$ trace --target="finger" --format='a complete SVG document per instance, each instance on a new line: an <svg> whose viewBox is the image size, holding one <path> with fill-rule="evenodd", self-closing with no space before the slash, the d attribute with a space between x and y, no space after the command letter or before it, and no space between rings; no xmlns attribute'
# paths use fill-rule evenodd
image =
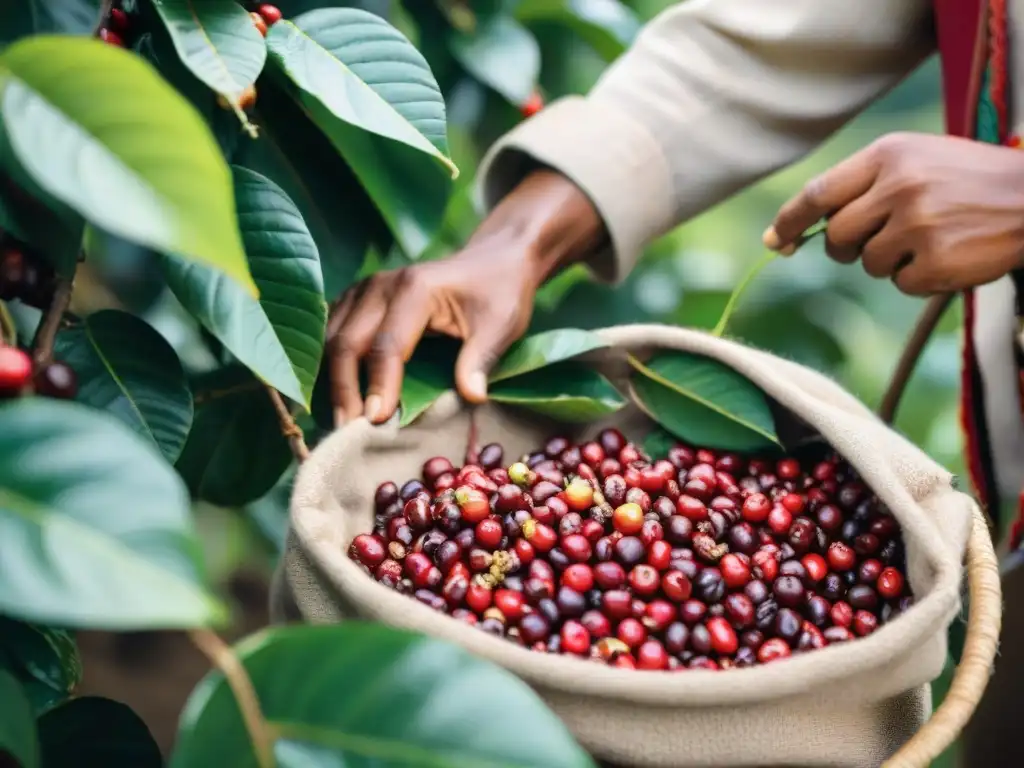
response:
<svg viewBox="0 0 1024 768"><path fill-rule="evenodd" d="M807 183L799 194L782 206L773 224L764 235L765 245L777 251L797 243L802 233L819 221L837 211L868 191L876 179L879 165L876 159L876 153L862 150Z"/></svg>
<svg viewBox="0 0 1024 768"><path fill-rule="evenodd" d="M370 350L375 333L385 314L386 305L383 281L374 281L364 292L336 334L331 338L329 347L332 401L335 409L336 420L341 423L362 414L363 406L359 382L359 362Z"/></svg>
<svg viewBox="0 0 1024 768"><path fill-rule="evenodd" d="M862 265L868 274L877 278L892 277L899 267L906 268L912 260L914 251L913 245L905 235L905 231L896 220L890 219L888 223L873 237L864 244L861 254Z"/></svg>
<svg viewBox="0 0 1024 768"><path fill-rule="evenodd" d="M326 338L330 339L337 334L351 310L365 285L364 283L360 283L347 289L339 299L331 306L328 321L326 328Z"/></svg>
<svg viewBox="0 0 1024 768"><path fill-rule="evenodd" d="M399 403L405 363L422 337L431 314L431 305L428 297L414 286L408 285L399 290L391 299L387 313L374 338L369 356L369 379L365 412L367 417L375 424L385 421L393 415Z"/></svg>
<svg viewBox="0 0 1024 768"><path fill-rule="evenodd" d="M893 277L893 282L902 293L913 296L923 296L938 292L931 275L931 271L923 261L917 264L911 255L904 258L905 266L897 269Z"/></svg>
<svg viewBox="0 0 1024 768"><path fill-rule="evenodd" d="M825 235L825 246L827 254L836 261L846 264L852 263L859 258L864 244L880 232L888 221L888 212L876 197L871 192L857 198L841 209L830 218Z"/></svg>
<svg viewBox="0 0 1024 768"><path fill-rule="evenodd" d="M473 403L481 403L487 399L487 377L490 370L508 346L515 335L513 331L507 324L492 322L478 329L468 337L463 345L456 363L455 378L456 386L461 396L466 400Z"/></svg>

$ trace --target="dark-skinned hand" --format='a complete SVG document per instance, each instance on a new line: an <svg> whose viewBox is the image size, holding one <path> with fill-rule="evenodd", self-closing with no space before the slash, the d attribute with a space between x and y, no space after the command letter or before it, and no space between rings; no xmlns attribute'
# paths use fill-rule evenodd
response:
<svg viewBox="0 0 1024 768"><path fill-rule="evenodd" d="M1024 265L1024 151L957 138L925 134L899 133L883 137L811 181L780 210L772 226L764 234L765 245L788 256L799 246L802 232L827 217L826 250L830 257L845 264L860 260L866 272L875 277L890 278L903 293L916 296L957 291L991 282Z"/></svg>
<svg viewBox="0 0 1024 768"><path fill-rule="evenodd" d="M363 414L375 424L391 418L399 403L405 364L426 332L440 333L463 340L455 371L456 388L464 399L478 404L487 398L487 373L507 347L527 330L536 293L545 279L560 268L580 258L603 240L603 224L585 195L567 179L551 171L537 171L529 175L489 215L464 249L448 258L376 274L347 291L332 308L327 330L327 352L333 404L338 425ZM364 361L369 372L365 402L360 388L359 369Z"/></svg>

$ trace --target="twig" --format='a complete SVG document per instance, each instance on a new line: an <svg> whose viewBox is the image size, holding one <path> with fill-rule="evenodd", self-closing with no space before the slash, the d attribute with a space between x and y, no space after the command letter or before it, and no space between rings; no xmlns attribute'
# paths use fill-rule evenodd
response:
<svg viewBox="0 0 1024 768"><path fill-rule="evenodd" d="M919 359L923 351L939 322L956 294L947 293L934 296L929 300L921 314L904 348L885 393L879 408L879 416L887 424L893 423L900 402Z"/></svg>
<svg viewBox="0 0 1024 768"><path fill-rule="evenodd" d="M198 390L193 397L194 404L198 406L216 400L234 395L257 390L265 385L256 380L249 381L230 387L219 389Z"/></svg>
<svg viewBox="0 0 1024 768"><path fill-rule="evenodd" d="M50 305L46 310L36 332L33 342L33 358L36 366L40 366L51 361L55 339L71 301L73 289L73 278L60 277L58 281Z"/></svg>
<svg viewBox="0 0 1024 768"><path fill-rule="evenodd" d="M199 650L223 673L239 707L247 731L254 748L259 768L275 768L276 764L273 753L274 738L270 727L264 718L253 684L245 668L229 646L217 634L205 629L195 629L188 632L191 643Z"/></svg>
<svg viewBox="0 0 1024 768"><path fill-rule="evenodd" d="M309 450L304 440L303 430L297 425L291 412L278 391L270 385L266 385L266 389L277 414L282 434L288 439L291 450L297 461L301 463L309 456Z"/></svg>
<svg viewBox="0 0 1024 768"><path fill-rule="evenodd" d="M0 342L12 345L17 345L17 329L13 318L4 302L0 300Z"/></svg>
<svg viewBox="0 0 1024 768"><path fill-rule="evenodd" d="M721 337L723 334L739 300L752 280L759 274L761 270L778 256L777 252L768 250L746 273L731 294L717 324L711 332L712 336Z"/></svg>

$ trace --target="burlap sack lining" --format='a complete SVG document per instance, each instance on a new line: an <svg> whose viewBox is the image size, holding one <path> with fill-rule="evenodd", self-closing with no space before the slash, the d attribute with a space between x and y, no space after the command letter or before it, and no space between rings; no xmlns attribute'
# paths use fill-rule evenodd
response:
<svg viewBox="0 0 1024 768"><path fill-rule="evenodd" d="M844 741L852 762L831 763L860 765L869 753L879 760L899 742L878 732L880 707L918 713L905 727L914 728L928 712L926 683L940 674L946 653L944 629L958 610L962 557L973 501L952 489L948 473L879 421L868 409L824 376L773 356L697 332L662 326L626 326L599 332L617 349L593 356L611 370L622 365L623 348L642 355L644 348L679 348L718 358L748 377L818 432L856 467L902 523L908 550L908 576L919 601L911 611L869 637L770 665L721 673L697 671L671 675L631 673L567 657L538 654L474 630L373 582L343 555L351 537L371 527L368 500L379 477L359 471L342 477L338 467L358 467L362 457L386 456L391 479L411 476L430 448L453 456L462 449L446 436L465 435L467 413L456 397L447 394L411 428L399 432L394 422L377 428L359 419L327 439L301 468L293 499L291 540L278 607L294 601L300 615L311 621L338 621L344 616L359 616L420 631L457 643L508 668L538 689L573 729L601 742L599 754L639 760L642 764L672 765L661 758L649 760L629 744L617 749L615 741L603 737L594 716L595 706L603 708L599 722L612 710L683 708L689 717L700 707L701 722L714 722L719 717L734 723L740 708L764 708L765 701L781 705L791 696L794 711L825 713L838 706L844 714L839 724L827 727L833 747ZM526 431L524 417L486 406L476 414L484 440ZM852 711L859 707L874 726L879 744L868 745ZM790 764L808 764L807 739L790 755L774 755ZM643 742L644 723L632 717L631 737ZM849 726L856 735L851 742L837 734ZM535 438L552 429L529 425ZM620 414L614 421L637 419L634 411ZM773 737L789 718L779 713ZM741 762L698 762L706 765L749 764ZM663 723L649 722L655 736ZM793 721L806 730L805 715ZM400 467L402 454L410 455L406 467ZM530 445L509 446L514 452Z"/></svg>

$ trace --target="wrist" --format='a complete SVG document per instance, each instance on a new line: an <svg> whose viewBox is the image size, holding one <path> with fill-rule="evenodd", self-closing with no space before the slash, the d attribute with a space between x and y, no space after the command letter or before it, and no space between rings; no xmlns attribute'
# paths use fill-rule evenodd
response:
<svg viewBox="0 0 1024 768"><path fill-rule="evenodd" d="M600 215L586 194L565 176L550 170L536 170L528 175L499 203L470 239L471 246L486 241L498 242L518 253L526 260L531 280L536 287L564 268L584 260L608 243L608 234Z"/></svg>

